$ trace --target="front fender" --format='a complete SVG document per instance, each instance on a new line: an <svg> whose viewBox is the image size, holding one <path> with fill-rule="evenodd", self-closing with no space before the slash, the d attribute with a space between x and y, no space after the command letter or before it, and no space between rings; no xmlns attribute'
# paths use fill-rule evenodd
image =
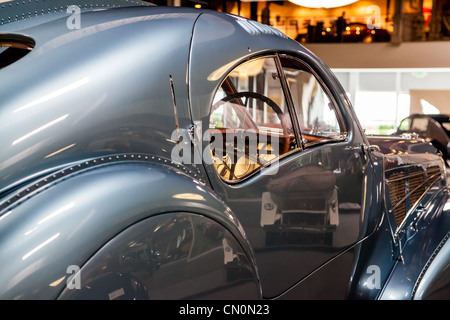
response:
<svg viewBox="0 0 450 320"><path fill-rule="evenodd" d="M431 257L421 274L413 292L413 298L416 300L437 300L435 299L447 300L450 292L450 241L448 241L450 233L448 233Z"/></svg>
<svg viewBox="0 0 450 320"><path fill-rule="evenodd" d="M156 215L175 212L189 212L204 216L222 226L231 233L241 246L251 262L253 275L257 277L253 256L242 228L230 209L203 184L174 168L160 164L142 161L124 161L89 167L71 174L69 168L64 169L66 173L48 183L36 188L25 196L20 196L28 189L10 196L9 205L0 212L0 265L2 266L0 276L0 299L55 299L65 287L69 265L82 266L103 246L121 232L140 221ZM45 178L48 180L60 174L60 172ZM32 185L39 185L44 179ZM16 196L21 198L14 202Z"/></svg>
<svg viewBox="0 0 450 320"><path fill-rule="evenodd" d="M435 197L422 209L421 218L418 220L406 230L407 239L401 251L401 255L395 264L390 274L390 276L378 298L382 300L432 299L444 296L448 299L449 293L449 274L448 267L449 247L448 243L450 224L450 199L448 193L443 192Z"/></svg>

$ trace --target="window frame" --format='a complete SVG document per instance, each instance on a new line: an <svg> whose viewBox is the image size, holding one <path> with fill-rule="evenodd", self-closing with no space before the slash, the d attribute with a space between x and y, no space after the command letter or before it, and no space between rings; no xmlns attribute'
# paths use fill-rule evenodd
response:
<svg viewBox="0 0 450 320"><path fill-rule="evenodd" d="M264 168L271 166L274 162L280 162L290 156L306 150L328 144L340 143L348 141L349 126L331 90L329 89L327 84L312 66L315 63L306 61L296 56L292 53L288 53L275 51L269 51L262 54L254 55L241 60L232 66L226 73L214 92L210 105L210 112L208 118L208 124L213 111L212 108L213 102L218 92L224 83L235 69L244 64L257 59L261 59L270 58L274 59L286 105L286 113L290 118L295 139L296 147L280 155L275 159L265 164L260 166L247 175L235 180L230 180L223 178L215 167L213 170L220 180L229 185L235 185L247 181L258 173ZM341 130L342 139L325 140L309 145L304 144L302 136L302 132L289 87L281 60L283 58L294 60L304 66L315 78L330 101L334 109L337 120ZM214 163L210 165L214 168Z"/></svg>
<svg viewBox="0 0 450 320"><path fill-rule="evenodd" d="M261 169L268 167L290 155L297 152L302 148L299 138L299 131L297 128L298 124L297 119L293 113L292 104L289 96L286 90L288 89L284 79L284 73L280 66L281 66L277 52L266 52L263 54L255 55L241 60L230 68L226 73L214 92L211 102L209 115L208 119L208 123L213 112L212 108L216 96L220 89L227 80L230 75L235 69L244 64L259 59L273 58L278 74L278 79L286 105L285 115L290 117L288 118L292 124L292 128L295 139L296 147L282 154L278 155L278 157L265 164L260 166L247 175L235 180L229 180L222 177L215 168L213 171L219 176L220 180L230 185L234 185L246 181L261 171ZM210 165L214 167L214 163Z"/></svg>
<svg viewBox="0 0 450 320"><path fill-rule="evenodd" d="M277 58L283 77L282 81L286 87L287 96L286 98L291 107L294 119L296 129L299 133L299 137L301 145L301 150L307 150L321 145L333 143L344 142L348 140L348 125L334 96L326 83L313 68L310 63L290 54L284 53L277 53ZM281 61L282 57L284 59L290 59L299 63L309 72L313 75L328 98L333 107L339 126L341 130L340 134L342 138L338 139L326 140L320 141L316 143L308 145L304 144L303 133L300 127L300 124L291 93Z"/></svg>

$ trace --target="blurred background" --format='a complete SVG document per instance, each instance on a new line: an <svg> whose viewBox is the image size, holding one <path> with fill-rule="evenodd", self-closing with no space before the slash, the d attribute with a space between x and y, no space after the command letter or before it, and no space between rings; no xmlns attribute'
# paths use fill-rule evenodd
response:
<svg viewBox="0 0 450 320"><path fill-rule="evenodd" d="M180 6L209 9L238 15L271 25L308 48L320 57L337 75L352 102L360 120L367 133L372 134L389 134L395 131L401 120L411 114L450 114L450 0L293 0L289 1L215 0L146 0L154 4L168 6Z"/></svg>

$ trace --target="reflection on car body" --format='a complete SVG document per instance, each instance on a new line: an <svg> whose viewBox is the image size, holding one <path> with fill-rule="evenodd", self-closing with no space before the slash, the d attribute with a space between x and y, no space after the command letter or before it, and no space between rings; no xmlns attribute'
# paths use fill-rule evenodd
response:
<svg viewBox="0 0 450 320"><path fill-rule="evenodd" d="M434 147L440 151L448 166L450 163L450 116L446 114L413 114L402 120L397 130L393 135L406 135L410 134L415 135L432 143Z"/></svg>
<svg viewBox="0 0 450 320"><path fill-rule="evenodd" d="M449 298L447 268L450 209L444 163L434 147L423 139L365 136L347 96L332 72L318 57L274 28L238 16L193 8L159 7L136 1L123 1L54 0L59 4L56 9L43 2L20 2L0 12L0 45L10 44L14 49L0 52L0 77L8 80L0 86L0 262L0 298L5 299L413 299ZM80 6L81 29L67 28L68 5ZM79 270L74 278L66 270ZM35 17L24 13L41 12Z"/></svg>
<svg viewBox="0 0 450 320"><path fill-rule="evenodd" d="M275 207L279 213L276 225L275 220L271 223L265 222L267 233L266 237L267 245L271 245L284 243L303 245L309 242L323 242L328 245L331 245L333 234L339 224L338 201L338 192L336 186L336 179L332 171L324 170L322 166L312 165L307 165L298 170L290 181L279 181L275 180L271 181L268 190L273 203L271 207ZM288 184L291 190L299 191L301 194L300 198L296 192L289 192L281 194L277 191L282 188L277 183ZM268 202L264 204L264 209L267 209L267 205L272 202ZM308 235L302 237L305 232ZM314 189L314 193L309 191ZM318 235L315 238L313 234Z"/></svg>

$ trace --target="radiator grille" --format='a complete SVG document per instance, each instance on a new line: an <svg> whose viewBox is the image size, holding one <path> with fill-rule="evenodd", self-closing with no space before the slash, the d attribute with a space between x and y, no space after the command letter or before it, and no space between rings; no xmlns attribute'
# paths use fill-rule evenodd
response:
<svg viewBox="0 0 450 320"><path fill-rule="evenodd" d="M399 225L406 215L406 202L404 201L406 194L405 177L405 173L398 173L390 176L389 181L389 194L392 207L397 225Z"/></svg>
<svg viewBox="0 0 450 320"><path fill-rule="evenodd" d="M428 178L428 183L431 184L435 183L436 181L440 179L441 173L440 167L438 166L431 166L426 169L426 173Z"/></svg>
<svg viewBox="0 0 450 320"><path fill-rule="evenodd" d="M422 168L418 169L412 169L409 171L401 172L390 175L387 180L389 195L392 211L398 226L400 226L406 216L408 210L410 210L421 198L424 194L427 188L432 186L441 179L441 168L438 166L431 166L423 170Z"/></svg>
<svg viewBox="0 0 450 320"><path fill-rule="evenodd" d="M412 206L418 201L425 191L425 187L424 182L425 184L424 174L423 170L415 170L410 172L409 177L409 183L410 201L410 205Z"/></svg>

